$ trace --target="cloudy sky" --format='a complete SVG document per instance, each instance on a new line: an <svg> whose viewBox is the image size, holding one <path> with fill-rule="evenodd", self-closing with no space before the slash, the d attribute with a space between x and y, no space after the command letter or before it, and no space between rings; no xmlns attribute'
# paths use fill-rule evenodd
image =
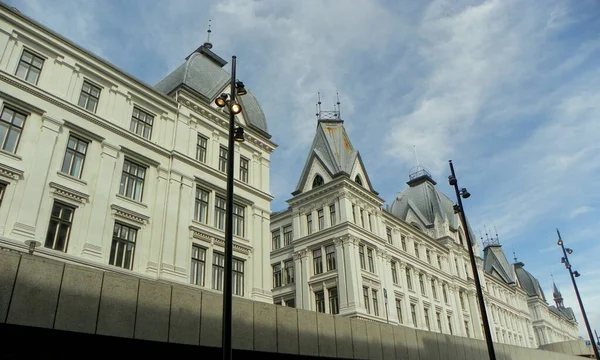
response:
<svg viewBox="0 0 600 360"><path fill-rule="evenodd" d="M473 195L464 205L475 230L496 226L506 253L511 260L513 250L529 271L537 276L551 299L552 273L568 304L580 314L568 274L560 262L561 252L556 243L556 228L560 229L566 244L575 249L571 261L582 274L578 281L592 326L600 330L600 270L593 260L600 252L597 230L600 202L600 66L600 5L596 0L494 1L458 0L423 1L333 0L224 0L220 1L178 0L167 1L149 0L7 0L23 12L149 84L154 84L183 62L184 58L206 40L207 20L212 19L212 50L226 59L238 55L238 76L257 96L267 117L269 130L279 147L272 156L271 179L274 210L282 210L294 189L315 130L315 106L317 90L322 93L324 109L333 108L336 90L340 96L342 116L354 146L360 150L374 187L389 204L405 186L410 168L416 164L412 146L417 146L420 162L431 171L443 192L453 195L445 179L448 174L447 160L453 159L461 187L466 186ZM586 332L580 320L581 333Z"/></svg>

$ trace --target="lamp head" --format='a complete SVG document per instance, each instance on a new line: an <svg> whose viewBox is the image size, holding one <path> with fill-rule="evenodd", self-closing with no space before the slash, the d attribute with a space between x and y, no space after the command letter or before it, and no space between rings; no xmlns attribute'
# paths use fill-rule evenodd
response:
<svg viewBox="0 0 600 360"><path fill-rule="evenodd" d="M559 239L557 243L557 245L562 246L563 245L563 241Z"/></svg>
<svg viewBox="0 0 600 360"><path fill-rule="evenodd" d="M236 85L235 83L236 89L236 94L240 96L247 94L247 90L246 90L244 85L243 82L239 81L236 81Z"/></svg>
<svg viewBox="0 0 600 360"><path fill-rule="evenodd" d="M467 190L466 188L462 188L460 192L461 192L461 195L463 199L466 199L470 197L471 195Z"/></svg>
<svg viewBox="0 0 600 360"><path fill-rule="evenodd" d="M240 104L236 103L232 103L230 106L230 111L235 115L239 114L242 110L242 108Z"/></svg>
<svg viewBox="0 0 600 360"><path fill-rule="evenodd" d="M460 206L458 204L454 204L456 205L453 205L453 209L455 214L459 213L460 211Z"/></svg>
<svg viewBox="0 0 600 360"><path fill-rule="evenodd" d="M245 141L244 134L244 130L242 127L238 127L236 128L235 128L233 136L234 137L234 141L239 142L243 142Z"/></svg>
<svg viewBox="0 0 600 360"><path fill-rule="evenodd" d="M566 263L566 258L564 257L561 258L561 263Z"/></svg>
<svg viewBox="0 0 600 360"><path fill-rule="evenodd" d="M581 275L578 271L574 271L573 273L574 277L580 277Z"/></svg>
<svg viewBox="0 0 600 360"><path fill-rule="evenodd" d="M566 251L568 254L572 254L573 252L573 250L569 248L567 248Z"/></svg>
<svg viewBox="0 0 600 360"><path fill-rule="evenodd" d="M228 94L222 93L220 96L215 99L215 104L219 107L224 107L227 103Z"/></svg>
<svg viewBox="0 0 600 360"><path fill-rule="evenodd" d="M457 184L457 182L456 178L452 175L451 174L448 178L449 183L452 187L453 186Z"/></svg>

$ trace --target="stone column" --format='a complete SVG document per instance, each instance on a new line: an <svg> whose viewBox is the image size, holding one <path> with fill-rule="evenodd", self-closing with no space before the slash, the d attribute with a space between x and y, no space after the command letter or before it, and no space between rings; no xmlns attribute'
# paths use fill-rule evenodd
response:
<svg viewBox="0 0 600 360"><path fill-rule="evenodd" d="M165 223L165 208L161 205L166 203L167 194L168 176L168 171L162 167L158 167L157 170L156 189L153 212L151 216L151 221L150 225L151 229L151 243L147 271L158 276L158 268L161 260L160 258L162 243L162 234L163 226Z"/></svg>
<svg viewBox="0 0 600 360"><path fill-rule="evenodd" d="M357 310L356 308L360 307L362 302L361 299L361 271L359 262L357 261L358 253L358 239L351 237L343 239L344 257L344 261L346 265L345 272L346 270L346 279L348 302L348 307Z"/></svg>
<svg viewBox="0 0 600 360"><path fill-rule="evenodd" d="M449 295L451 299L450 300L454 302L454 306L455 311L454 312L458 329L456 329L456 335L468 336L465 332L464 325L464 311L461 306L460 297L460 293L459 288L455 285L449 285L450 293Z"/></svg>
<svg viewBox="0 0 600 360"><path fill-rule="evenodd" d="M348 266L346 262L346 257L344 256L343 237L333 239L335 247L335 251L336 261L338 276L338 295L340 312L348 307L348 279L346 269Z"/></svg>
<svg viewBox="0 0 600 360"><path fill-rule="evenodd" d="M12 231L12 235L21 240L34 239L36 235L36 228L40 210L42 199L47 191L48 175L51 162L55 152L56 143L58 134L61 130L64 121L55 119L43 114L41 121L42 125L38 135L31 165L25 175L25 184L23 193L16 222ZM33 118L30 125L35 125ZM35 168L35 175L30 172Z"/></svg>
<svg viewBox="0 0 600 360"><path fill-rule="evenodd" d="M331 227L330 213L330 209L329 207L330 203L323 203L322 208L323 208L324 222L324 228L328 228Z"/></svg>
<svg viewBox="0 0 600 360"><path fill-rule="evenodd" d="M175 245L177 241L178 233L178 221L180 210L180 203L182 195L183 179L181 174L176 173L171 170L168 181L168 189L166 202L164 204L166 217L163 242L162 247L162 256L160 262L159 273L159 277L173 280L177 280L177 276L175 268Z"/></svg>
<svg viewBox="0 0 600 360"><path fill-rule="evenodd" d="M102 261L103 243L109 237L105 230L112 229L112 224L107 223L109 219L108 214L109 204L110 200L118 190L113 188L113 183L118 177L118 171L116 167L120 146L108 142L105 140L101 144L102 150L98 173L102 175L102 181L96 181L94 192L92 196L89 225L86 237L86 241L83 248L82 256L88 258Z"/></svg>
<svg viewBox="0 0 600 360"><path fill-rule="evenodd" d="M179 203L179 215L176 221L177 223L177 235L173 245L175 248L175 260L174 265L175 271L179 276L187 278L190 265L190 255L191 249L189 224L190 226L193 215L193 204L195 196L194 191L194 178L185 175L181 175L181 184L180 193L181 199ZM175 219L168 219L168 221L174 221Z"/></svg>
<svg viewBox="0 0 600 360"><path fill-rule="evenodd" d="M292 221L292 240L301 237L301 228L300 213L298 209L293 209L292 212L293 216ZM283 247L283 242L282 245Z"/></svg>

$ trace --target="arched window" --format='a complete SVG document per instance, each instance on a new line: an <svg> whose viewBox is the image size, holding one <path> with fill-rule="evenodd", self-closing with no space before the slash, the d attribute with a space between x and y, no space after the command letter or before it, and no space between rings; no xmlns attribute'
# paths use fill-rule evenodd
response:
<svg viewBox="0 0 600 360"><path fill-rule="evenodd" d="M324 182L323 178L319 175L317 174L314 179L313 181L312 188L314 188L320 186L324 184Z"/></svg>
<svg viewBox="0 0 600 360"><path fill-rule="evenodd" d="M354 180L356 183L362 186L363 185L360 175L356 175L356 176Z"/></svg>
<svg viewBox="0 0 600 360"><path fill-rule="evenodd" d="M462 230L459 228L458 234L459 236L459 243L462 245L464 245L464 242L462 234Z"/></svg>

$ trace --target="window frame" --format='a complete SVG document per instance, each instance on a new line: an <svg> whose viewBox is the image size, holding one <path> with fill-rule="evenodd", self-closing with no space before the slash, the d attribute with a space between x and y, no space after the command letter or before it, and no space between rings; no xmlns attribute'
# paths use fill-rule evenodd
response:
<svg viewBox="0 0 600 360"><path fill-rule="evenodd" d="M281 232L279 228L278 229L271 232L272 234L272 250L276 250L280 248L281 248Z"/></svg>
<svg viewBox="0 0 600 360"><path fill-rule="evenodd" d="M130 270L132 270L135 259L135 251L137 243L137 239L138 235L140 229L139 228L123 222L115 221L113 228L113 232L111 246L109 257L109 263L110 265ZM115 244L117 246L122 245L127 246L131 246L131 254L128 267L124 266L126 263L125 257L127 253L123 252L123 258L119 261L122 265L116 264L119 256L118 252L118 248L115 248ZM120 237L115 235L117 226L122 230L126 228L129 236L133 233L134 240L126 238ZM124 251L128 251L127 247Z"/></svg>
<svg viewBox="0 0 600 360"><path fill-rule="evenodd" d="M337 270L337 262L335 245L331 244L325 246L325 250L327 267L327 271Z"/></svg>
<svg viewBox="0 0 600 360"><path fill-rule="evenodd" d="M123 163L121 175L121 182L119 188L119 195L138 202L142 202L144 193L145 183L145 178L149 167L134 160L128 157L125 157ZM129 182L133 180L134 184L130 191L132 191L131 196L127 194ZM139 198L136 197L136 186L141 179L141 185L139 189ZM137 171L134 173L130 172L132 167L135 167ZM141 178L138 174L140 170L143 170L143 174ZM128 170L125 170L127 164L129 165Z"/></svg>
<svg viewBox="0 0 600 360"><path fill-rule="evenodd" d="M138 106L134 106L132 112L130 124L129 131L139 136L148 140L151 140L154 121L155 115L145 110ZM144 130L149 129L147 136L145 136L146 132ZM138 116L135 115L137 110Z"/></svg>
<svg viewBox="0 0 600 360"><path fill-rule="evenodd" d="M245 283L245 260L239 258L233 257L232 260L232 291L233 295L242 296L244 295Z"/></svg>
<svg viewBox="0 0 600 360"><path fill-rule="evenodd" d="M339 297L337 287L332 287L327 289L328 293L329 301L329 312L334 315L339 314Z"/></svg>
<svg viewBox="0 0 600 360"><path fill-rule="evenodd" d="M64 252L66 253L68 248L70 237L72 231L73 223L76 207L72 205L59 201L54 200L52 207L46 236L44 243L44 247L52 250ZM64 224L67 229L67 231L62 248L58 248L56 245L60 234L60 230ZM52 244L48 247L48 242L52 227L53 222L57 223L54 227ZM70 214L69 219L65 219L62 215L64 210L70 210ZM59 208L59 216L54 216L55 208Z"/></svg>
<svg viewBox="0 0 600 360"><path fill-rule="evenodd" d="M322 250L321 248L317 248L312 251L313 257L313 273L314 275L318 275L323 273L323 267L322 258L323 260L322 254Z"/></svg>
<svg viewBox="0 0 600 360"><path fill-rule="evenodd" d="M96 113L102 91L102 87L99 86L85 78L81 87L80 94L77 105L82 108L93 113ZM92 111L88 107L90 98L94 99L95 101ZM81 104L83 95L85 94L85 100L84 105ZM97 96L93 96L93 90L97 90ZM86 85L89 87L89 92L84 90Z"/></svg>
<svg viewBox="0 0 600 360"><path fill-rule="evenodd" d="M201 246L196 244L192 244L191 258L190 281L191 284L200 286L205 287L206 266L206 262L207 248ZM202 254L202 256L199 255Z"/></svg>
<svg viewBox="0 0 600 360"><path fill-rule="evenodd" d="M203 188L199 186L196 186L196 189L194 201L194 220L200 223L204 224L208 224L209 220L210 202L210 191Z"/></svg>
<svg viewBox="0 0 600 360"><path fill-rule="evenodd" d="M197 160L203 163L206 163L207 155L208 141L208 137L205 136L199 133L197 134L196 151L196 160Z"/></svg>
<svg viewBox="0 0 600 360"><path fill-rule="evenodd" d="M239 180L245 183L249 183L249 165L250 161L249 159L242 156L240 156L239 173Z"/></svg>
<svg viewBox="0 0 600 360"><path fill-rule="evenodd" d="M5 134L0 141L0 149L7 152L12 154L16 154L18 148L22 137L25 125L30 114L27 112L23 111L16 107L9 105L5 102L2 107L2 109L0 112L0 125L7 127ZM7 141L12 131L15 131L17 134L17 138L14 144L14 149L10 150L6 148ZM4 119L4 115L7 110L13 113L11 117L10 122ZM20 126L14 123L15 119L18 115L23 118Z"/></svg>
<svg viewBox="0 0 600 360"><path fill-rule="evenodd" d="M222 253L217 251L213 251L212 258L212 272L211 270L212 290L223 291L225 271L224 269L225 263L225 255Z"/></svg>
<svg viewBox="0 0 600 360"><path fill-rule="evenodd" d="M220 145L219 148L219 157L218 170L224 173L227 173L228 155L228 150L226 146Z"/></svg>
<svg viewBox="0 0 600 360"><path fill-rule="evenodd" d="M214 227L220 230L225 230L226 222L226 198L219 195L215 195L214 214Z"/></svg>
<svg viewBox="0 0 600 360"><path fill-rule="evenodd" d="M322 313L326 313L325 304L325 299L324 292L323 290L319 290L314 292L315 298L315 311Z"/></svg>
<svg viewBox="0 0 600 360"><path fill-rule="evenodd" d="M29 49L24 47L21 53L14 75L19 78L33 85L37 86L45 62L47 58L42 56L35 52ZM32 68L37 71L37 74L34 83L28 79L29 74L32 72ZM27 52L31 56L31 60L32 61L28 62L22 58ZM26 71L23 77L19 76L19 71L22 67L26 67ZM34 60L38 60L41 61L41 65L38 67L34 64Z"/></svg>
<svg viewBox="0 0 600 360"><path fill-rule="evenodd" d="M246 212L245 210L245 206L233 202L233 224L232 229L233 235L241 237L245 237L245 216Z"/></svg>
<svg viewBox="0 0 600 360"><path fill-rule="evenodd" d="M283 227L283 233L284 241L283 246L286 246L291 244L293 239L293 233L291 224ZM289 230L289 231L286 230L290 229ZM288 235L289 233L289 237Z"/></svg>
<svg viewBox="0 0 600 360"><path fill-rule="evenodd" d="M86 155L87 157L87 151L90 141L79 136L74 134L70 133L68 138L64 156L60 171L64 174L80 179L81 179L85 165ZM78 174L73 174L73 166L76 158L81 158L81 165ZM71 152L71 158L68 167L65 172L65 163L67 160L67 154ZM80 144L85 144L85 149L83 153L78 150ZM75 140L75 148L70 148L71 139Z"/></svg>

